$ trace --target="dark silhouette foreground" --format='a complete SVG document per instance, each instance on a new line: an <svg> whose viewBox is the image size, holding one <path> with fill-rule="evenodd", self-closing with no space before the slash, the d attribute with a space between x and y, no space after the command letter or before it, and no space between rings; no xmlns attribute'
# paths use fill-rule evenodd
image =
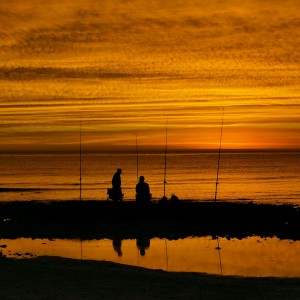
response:
<svg viewBox="0 0 300 300"><path fill-rule="evenodd" d="M200 274L194 273L175 273L158 270L149 270L137 267L121 265L115 263L66 259L54 257L38 257L40 258L22 260L2 259L0 263L0 280L1 284L0 299L8 299L12 300L27 299L93 299L110 300L121 299L126 300L139 299L150 300L169 299L175 300L179 299L200 300L206 299L215 300L227 299L234 300L278 300L286 299L293 300L300 299L300 279L276 278L243 278Z"/></svg>
<svg viewBox="0 0 300 300"><path fill-rule="evenodd" d="M44 202L30 201L28 202L0 202L0 237L5 238L27 237L34 238L69 238L92 239L108 238L112 239L135 239L141 236L175 239L191 236L214 236L240 238L256 235L262 237L276 237L284 239L300 240L300 209L289 205L278 205L243 203L215 202L191 202L185 201L169 202L165 204L151 203L141 206L134 202L126 202L116 203L109 201L56 201Z"/></svg>

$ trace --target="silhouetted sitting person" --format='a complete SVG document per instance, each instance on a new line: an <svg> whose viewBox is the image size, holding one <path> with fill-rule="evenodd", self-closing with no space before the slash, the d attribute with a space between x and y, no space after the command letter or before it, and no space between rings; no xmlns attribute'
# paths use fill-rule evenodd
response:
<svg viewBox="0 0 300 300"><path fill-rule="evenodd" d="M144 180L144 176L140 176L139 178L139 182L136 186L136 199L137 203L143 203L141 204L148 203L151 201L151 195L149 186Z"/></svg>

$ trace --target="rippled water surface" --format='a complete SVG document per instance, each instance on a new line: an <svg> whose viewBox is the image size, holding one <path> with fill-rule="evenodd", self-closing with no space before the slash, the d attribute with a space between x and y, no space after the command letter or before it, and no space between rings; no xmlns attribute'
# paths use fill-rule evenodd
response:
<svg viewBox="0 0 300 300"><path fill-rule="evenodd" d="M253 152L230 152L222 153L221 157L219 178L218 199L230 201L255 201L275 203L298 203L300 198L300 152ZM0 171L1 181L0 188L8 190L0 193L0 200L4 201L11 200L66 200L79 198L79 187L80 169L79 155L0 155L0 161L1 167ZM103 200L107 198L106 189L111 186L111 177L117 168L123 168L122 181L123 191L125 195L124 200L133 200L135 196L135 185L137 181L137 176L144 175L150 187L154 199L160 199L163 194L164 170L164 154L138 154L138 173L137 169L137 156L133 154L82 154L82 199ZM218 154L214 152L190 153L167 154L167 176L166 193L169 198L174 193L181 199L206 200L214 199Z"/></svg>

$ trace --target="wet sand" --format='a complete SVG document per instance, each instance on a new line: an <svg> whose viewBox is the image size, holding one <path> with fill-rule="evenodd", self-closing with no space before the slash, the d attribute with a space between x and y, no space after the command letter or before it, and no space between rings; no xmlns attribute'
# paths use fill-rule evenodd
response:
<svg viewBox="0 0 300 300"><path fill-rule="evenodd" d="M39 257L39 258L19 260L0 258L0 279L1 285L0 298L4 300L25 299L113 299L133 300L138 299L187 299L192 300L213 299L256 299L272 300L281 299L300 299L300 278L246 278L226 276L209 275L196 273L176 273L159 270L150 270L142 268L117 264L108 262L86 261L49 257Z"/></svg>

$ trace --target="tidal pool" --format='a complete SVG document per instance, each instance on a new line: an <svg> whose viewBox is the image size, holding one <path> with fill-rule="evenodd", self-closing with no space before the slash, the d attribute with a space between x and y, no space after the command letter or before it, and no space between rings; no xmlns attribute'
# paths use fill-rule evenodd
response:
<svg viewBox="0 0 300 300"><path fill-rule="evenodd" d="M102 260L154 269L160 269L168 271L193 272L228 275L251 276L262 277L266 276L285 277L300 277L300 241L282 240L275 238L263 238L255 236L239 240L235 238L231 239L207 236L205 237L192 237L176 240L172 240L155 238L150 240L146 238L134 240L111 240L107 239L93 240L32 239L28 238L8 239L0 239L0 251L8 258L31 258L37 256L57 256L69 258L88 260Z"/></svg>

